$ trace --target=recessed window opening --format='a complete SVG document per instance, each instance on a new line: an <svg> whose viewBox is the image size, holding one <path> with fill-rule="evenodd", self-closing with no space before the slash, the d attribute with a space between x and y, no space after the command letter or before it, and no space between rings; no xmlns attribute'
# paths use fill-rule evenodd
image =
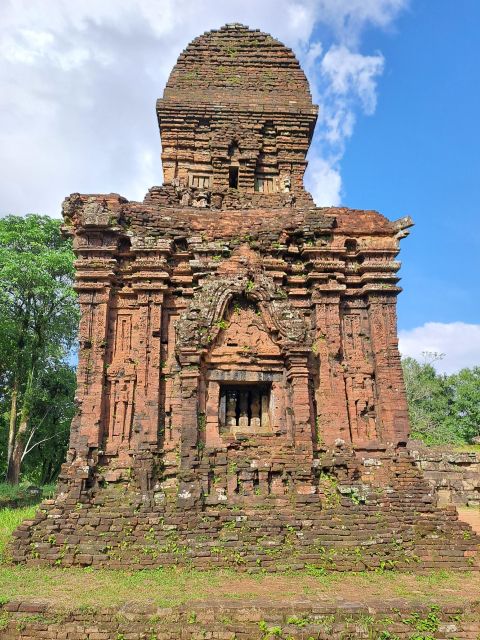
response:
<svg viewBox="0 0 480 640"><path fill-rule="evenodd" d="M175 252L184 252L188 251L188 244L186 238L175 238L173 244Z"/></svg>
<svg viewBox="0 0 480 640"><path fill-rule="evenodd" d="M346 252L351 253L355 253L357 250L357 244L356 240L352 239L347 239L345 242L345 248Z"/></svg>
<svg viewBox="0 0 480 640"><path fill-rule="evenodd" d="M238 189L239 168L235 166L231 166L230 168L229 166L229 188Z"/></svg>
<svg viewBox="0 0 480 640"><path fill-rule="evenodd" d="M233 161L238 161L240 153L240 150L238 145L236 141L232 141L229 146L228 149L228 154L232 162Z"/></svg>
<svg viewBox="0 0 480 640"><path fill-rule="evenodd" d="M270 385L266 384L248 384L243 385L221 385L219 404L219 418L220 426L225 429L239 431L243 429L246 431L253 431L270 427Z"/></svg>

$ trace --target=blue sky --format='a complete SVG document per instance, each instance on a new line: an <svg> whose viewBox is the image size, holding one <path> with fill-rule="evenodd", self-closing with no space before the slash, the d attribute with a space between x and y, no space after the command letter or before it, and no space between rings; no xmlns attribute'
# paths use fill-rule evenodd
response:
<svg viewBox="0 0 480 640"><path fill-rule="evenodd" d="M437 366L446 372L480 363L480 329L477 275L480 235L477 215L480 198L479 174L480 52L480 0L225 0L48 0L2 0L0 8L0 214L38 212L58 217L63 198L71 192L96 193L118 192L131 199L141 199L151 185L161 183L160 148L154 104L180 51L198 34L228 22L239 22L267 31L294 49L308 76L320 113L306 181L318 204L377 209L392 220L409 214L417 224L401 245L403 295L398 299L401 352L421 358L422 351L440 351L447 355Z"/></svg>
<svg viewBox="0 0 480 640"><path fill-rule="evenodd" d="M397 20L393 34L370 30L364 48L382 51L386 61L384 75L378 80L378 99L376 111L372 117L360 119L342 160L343 200L349 206L378 209L390 218L411 215L416 224L409 237L402 242L402 285L405 289L399 300L399 325L401 329L410 329L428 321L478 323L480 316L479 274L480 246L480 3L476 0L434 0L418 0Z"/></svg>

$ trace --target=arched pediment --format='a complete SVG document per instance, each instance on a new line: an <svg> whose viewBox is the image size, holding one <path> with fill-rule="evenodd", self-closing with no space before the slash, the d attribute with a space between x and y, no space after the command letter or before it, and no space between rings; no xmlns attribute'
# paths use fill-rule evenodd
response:
<svg viewBox="0 0 480 640"><path fill-rule="evenodd" d="M305 323L296 310L290 303L284 290L276 287L274 281L263 273L246 273L233 277L213 277L206 281L195 295L191 303L176 323L176 344L177 352L183 349L208 349L221 329L226 310L232 299L241 297L256 304L261 312L265 325L270 332L273 340L283 349L293 346L305 346L308 341Z"/></svg>

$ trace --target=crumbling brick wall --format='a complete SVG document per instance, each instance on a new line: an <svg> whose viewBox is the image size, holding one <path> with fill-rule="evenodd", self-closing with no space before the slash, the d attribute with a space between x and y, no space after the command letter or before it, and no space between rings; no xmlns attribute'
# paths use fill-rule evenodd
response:
<svg viewBox="0 0 480 640"><path fill-rule="evenodd" d="M458 451L446 446L428 447L418 441L409 441L408 448L417 466L422 472L424 477L436 492L442 505L452 504L458 506L467 506L478 507L480 503L480 458L478 453L473 451Z"/></svg>

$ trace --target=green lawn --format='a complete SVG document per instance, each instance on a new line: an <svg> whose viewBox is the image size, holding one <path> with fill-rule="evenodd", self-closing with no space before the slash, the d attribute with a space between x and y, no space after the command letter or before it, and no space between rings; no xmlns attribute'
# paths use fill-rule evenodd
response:
<svg viewBox="0 0 480 640"><path fill-rule="evenodd" d="M466 574L438 572L422 576L402 573L340 574L316 577L304 572L285 574L251 576L223 570L209 571L162 569L138 571L134 572L84 569L70 569L18 567L3 565L0 569L0 602L23 598L38 598L52 602L57 608L66 609L89 607L112 606L127 602L152 603L162 607L178 605L195 600L251 600L268 598L272 602L303 598L334 604L340 595L343 600L367 604L397 600L426 605L463 605L480 600L480 577L478 573Z"/></svg>
<svg viewBox="0 0 480 640"><path fill-rule="evenodd" d="M0 509L0 563L6 560L5 556L6 546L11 537L13 531L22 521L33 517L38 507L37 505L30 506L17 509L7 508Z"/></svg>

